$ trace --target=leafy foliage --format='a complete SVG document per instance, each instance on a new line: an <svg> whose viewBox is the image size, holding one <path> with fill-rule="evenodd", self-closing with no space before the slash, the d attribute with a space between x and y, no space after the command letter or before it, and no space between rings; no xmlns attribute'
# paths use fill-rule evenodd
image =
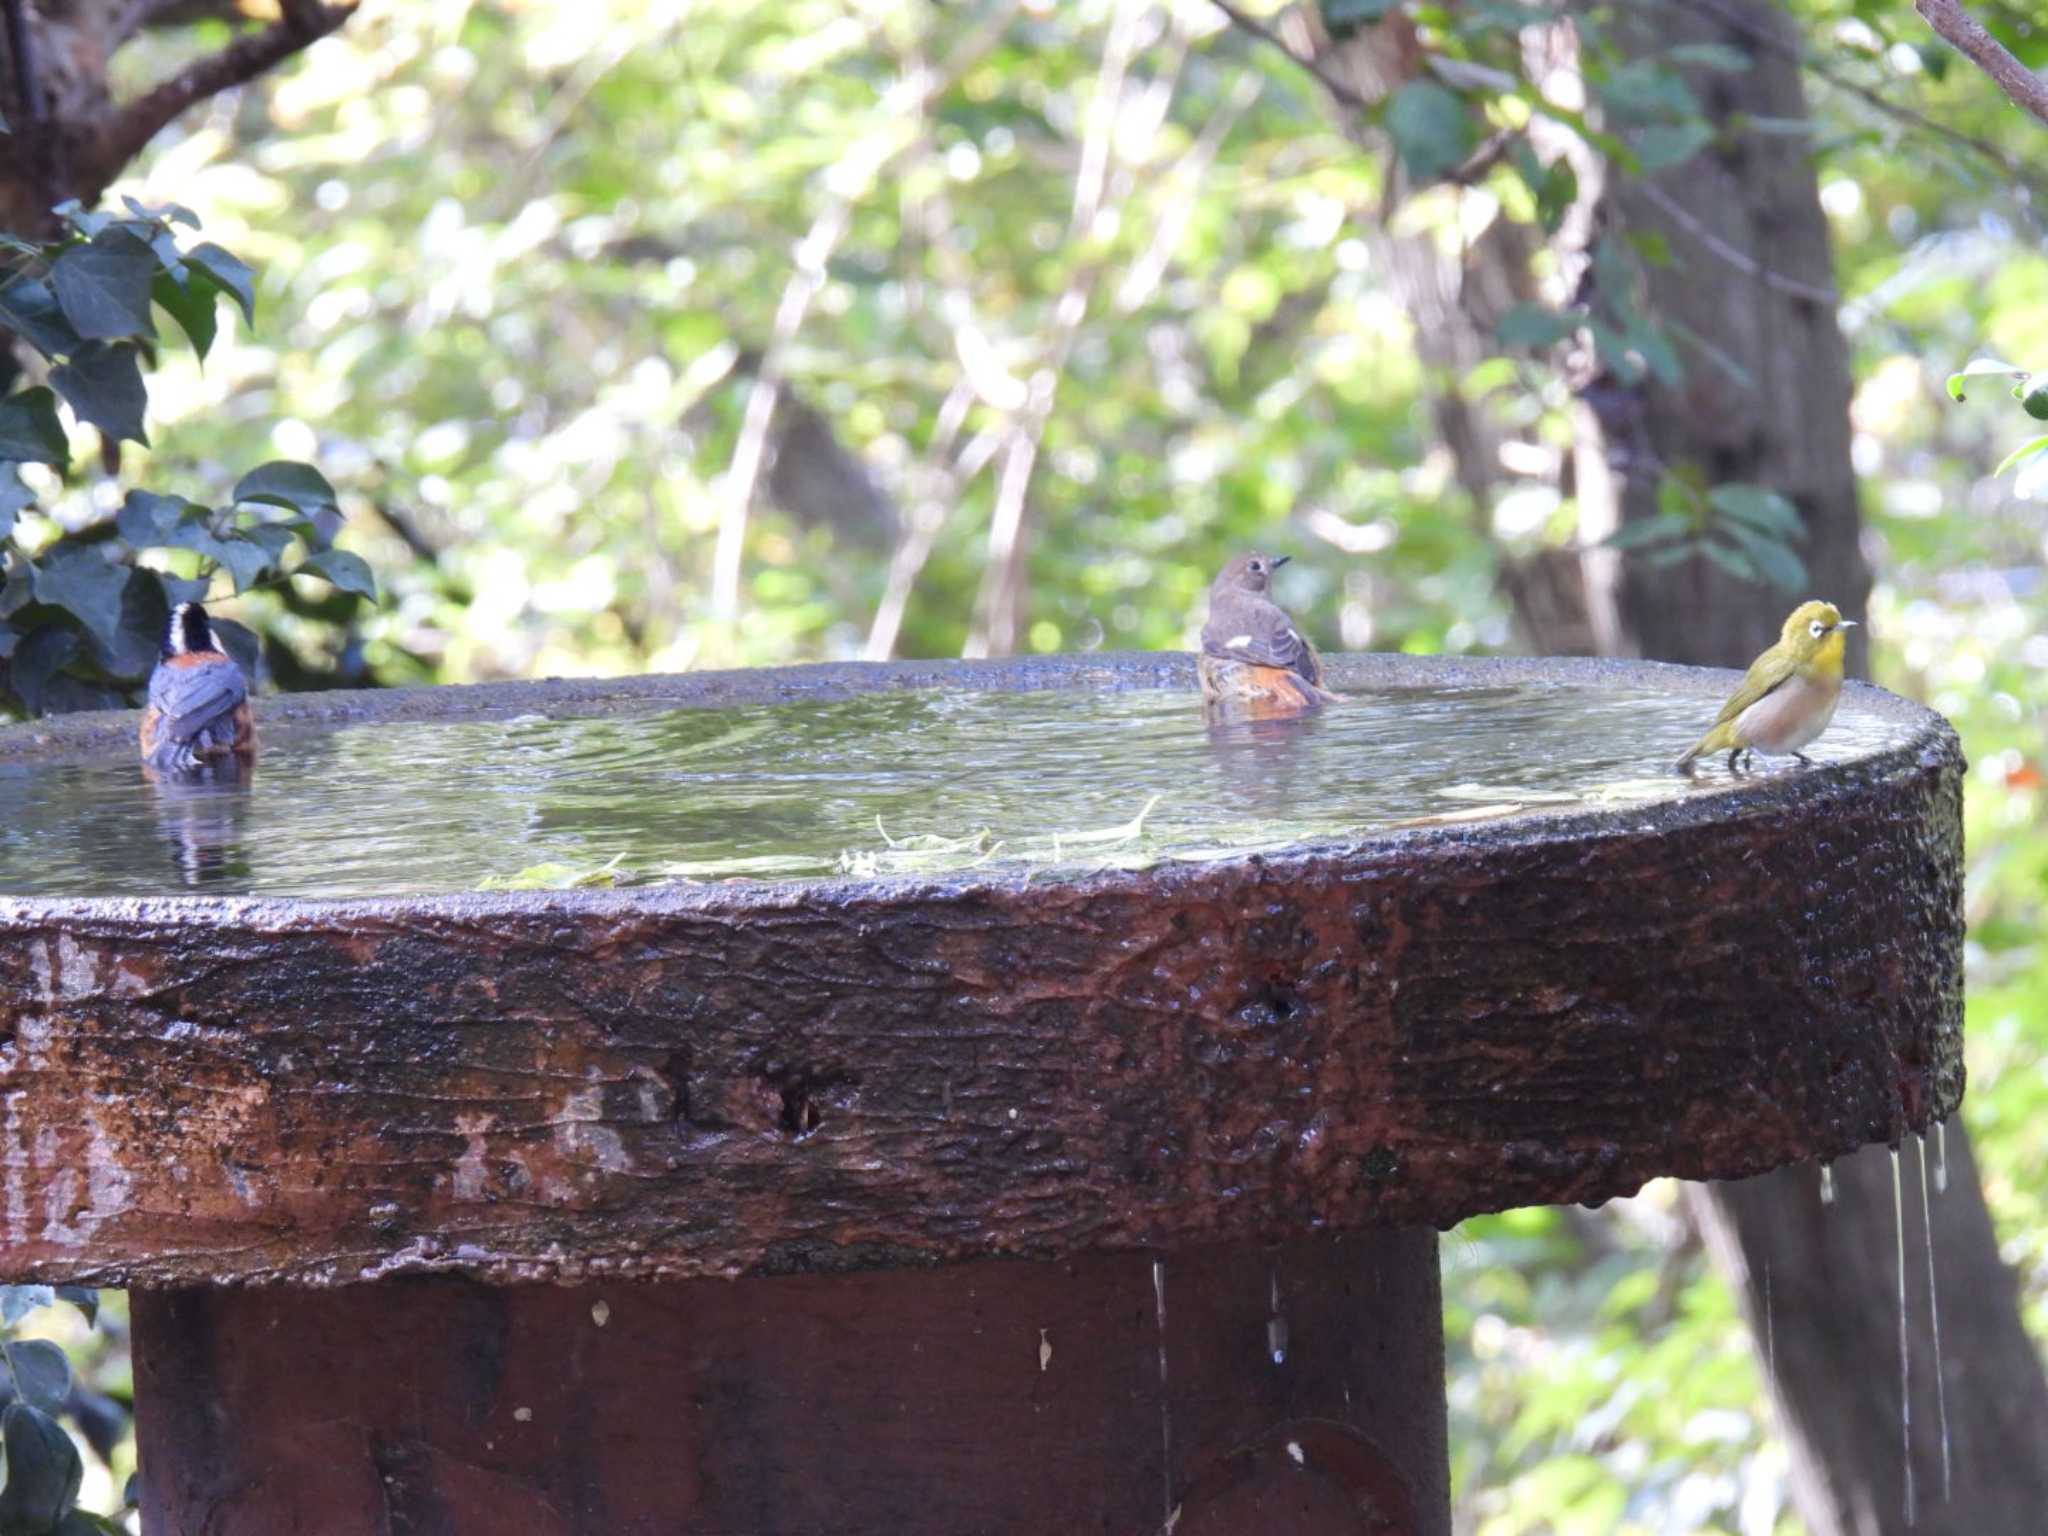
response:
<svg viewBox="0 0 2048 1536"><path fill-rule="evenodd" d="M0 1286L0 1422L0 1447L5 1449L5 1481L0 1487L0 1536L77 1536L86 1532L122 1531L114 1522L77 1507L87 1465L63 1420L69 1418L103 1456L115 1437L107 1415L124 1427L125 1415L111 1400L77 1383L65 1350L49 1338L23 1336L20 1325L61 1301L70 1303L89 1328L99 1317L98 1292L77 1286Z"/></svg>
<svg viewBox="0 0 2048 1536"><path fill-rule="evenodd" d="M123 440L147 446L145 367L156 361L156 308L172 316L202 362L218 337L217 308L223 298L253 317L253 273L237 257L209 242L185 249L178 229L197 229L198 217L182 206L148 207L130 196L122 216L63 206L69 236L46 246L9 240L10 271L0 281L0 320L48 362L47 384L27 384L0 400L0 693L0 706L30 713L130 703L152 664L171 605L207 597L223 584L235 596L304 578L321 580L350 599L375 596L374 580L360 556L332 547L341 516L333 487L309 464L280 461L250 471L220 508L153 491L131 490L112 519L100 514L72 526L43 513L36 487L69 470L73 445L62 415L99 431L110 458ZM238 625L222 623L222 635L256 672L254 638Z"/></svg>
<svg viewBox="0 0 2048 1536"><path fill-rule="evenodd" d="M2033 372L1990 358L1976 358L1948 377L1947 388L1951 400L1964 401L1969 379L1989 375L2011 379L2010 396L2020 403L2021 410L2034 421L2048 420L2048 370ZM2002 459L1993 473L1995 477L2017 468L2013 493L2023 500L2048 487L2048 434L2039 434L2022 441Z"/></svg>

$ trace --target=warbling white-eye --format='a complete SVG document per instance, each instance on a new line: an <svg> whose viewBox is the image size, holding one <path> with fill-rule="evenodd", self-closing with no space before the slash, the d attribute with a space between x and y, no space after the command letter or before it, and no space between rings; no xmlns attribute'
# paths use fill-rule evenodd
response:
<svg viewBox="0 0 2048 1536"><path fill-rule="evenodd" d="M1773 756L1789 755L1810 766L1801 749L1815 740L1829 725L1839 700L1844 671L1845 631L1856 623L1843 618L1832 603L1811 600L1797 607L1785 621L1778 642L1753 661L1739 688L1723 707L1711 729L1674 765L1679 773L1691 777L1697 758L1728 750L1730 772L1738 771L1738 759L1759 752Z"/></svg>

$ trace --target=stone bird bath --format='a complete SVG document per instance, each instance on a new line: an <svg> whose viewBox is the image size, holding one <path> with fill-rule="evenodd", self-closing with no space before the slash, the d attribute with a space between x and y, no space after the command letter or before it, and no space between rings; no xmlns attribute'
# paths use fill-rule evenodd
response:
<svg viewBox="0 0 2048 1536"><path fill-rule="evenodd" d="M1605 808L1543 806L1499 819L1394 828L1271 852L1029 880L999 863L952 875L313 900L184 894L167 860L161 895L0 894L0 1130L7 1280L131 1286L145 1521L159 1536L388 1533L1237 1531L1446 1535L1449 1522L1436 1231L1479 1211L1625 1196L1651 1177L1736 1178L1897 1138L1950 1114L1961 1093L1958 743L1938 717L1872 689L1850 689L1866 744L1820 766ZM793 670L267 699L268 747L332 727L745 706L891 690L1188 689L1189 657L1147 656ZM1728 675L1643 665L1333 658L1340 689L1654 688L1709 716ZM0 792L131 753L132 717L74 717L0 731Z"/></svg>

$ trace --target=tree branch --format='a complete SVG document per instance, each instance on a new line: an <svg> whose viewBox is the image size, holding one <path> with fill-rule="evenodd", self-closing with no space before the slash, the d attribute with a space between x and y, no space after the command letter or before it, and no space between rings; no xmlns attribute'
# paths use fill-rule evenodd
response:
<svg viewBox="0 0 2048 1536"><path fill-rule="evenodd" d="M2025 66L1954 0L1915 0L1915 9L1936 33L1988 74L2010 100L2043 123L2048 125L2048 81Z"/></svg>
<svg viewBox="0 0 2048 1536"><path fill-rule="evenodd" d="M1313 75L1336 100L1358 112L1368 114L1376 110L1376 105L1327 70L1318 59L1301 55L1273 30L1226 0L1210 0L1236 28L1277 49L1296 65Z"/></svg>
<svg viewBox="0 0 2048 1536"><path fill-rule="evenodd" d="M219 53L191 65L122 109L97 139L92 195L127 164L168 123L192 106L230 88L245 83L343 25L356 10L355 0L333 5L295 0L284 9L284 19L258 32L239 38Z"/></svg>

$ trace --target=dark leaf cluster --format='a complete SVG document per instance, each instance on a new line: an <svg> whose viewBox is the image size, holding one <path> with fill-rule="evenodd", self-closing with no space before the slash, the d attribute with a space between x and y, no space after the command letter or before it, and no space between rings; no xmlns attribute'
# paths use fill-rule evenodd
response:
<svg viewBox="0 0 2048 1536"><path fill-rule="evenodd" d="M16 1325L36 1311L63 1301L75 1306L91 1325L98 1316L98 1292L80 1286L0 1285L0 1402L0 1451L4 1451L4 1482L0 1482L0 1536L93 1536L122 1530L114 1521L75 1507L85 1469L76 1443L61 1421L70 1417L86 1440L105 1456L122 1427L106 1420L122 1416L118 1406L79 1387L62 1348L46 1340L19 1338Z"/></svg>

